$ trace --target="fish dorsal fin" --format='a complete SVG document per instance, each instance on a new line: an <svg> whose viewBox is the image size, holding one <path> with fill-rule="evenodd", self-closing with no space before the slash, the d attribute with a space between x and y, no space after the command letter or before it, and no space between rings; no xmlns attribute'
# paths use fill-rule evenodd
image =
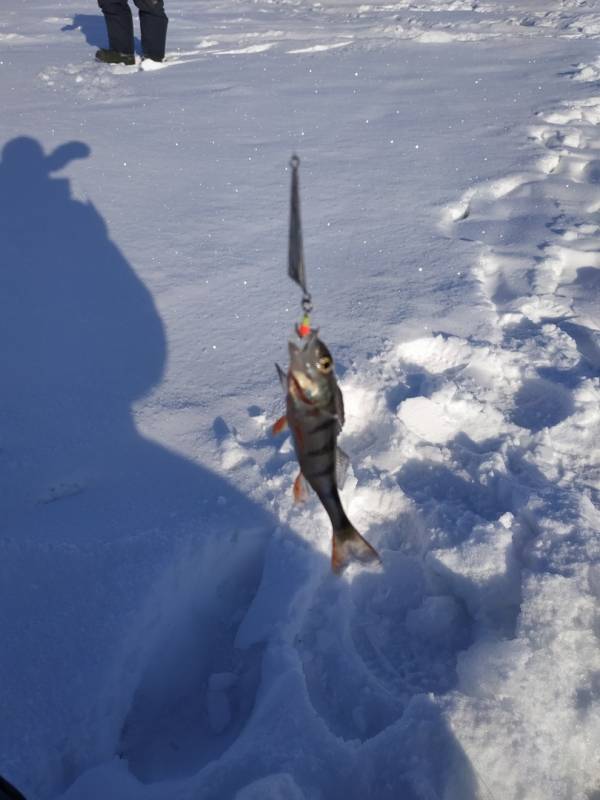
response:
<svg viewBox="0 0 600 800"><path fill-rule="evenodd" d="M288 380L287 375L281 367L277 364L275 364L279 380L284 391L287 392L288 386Z"/></svg>

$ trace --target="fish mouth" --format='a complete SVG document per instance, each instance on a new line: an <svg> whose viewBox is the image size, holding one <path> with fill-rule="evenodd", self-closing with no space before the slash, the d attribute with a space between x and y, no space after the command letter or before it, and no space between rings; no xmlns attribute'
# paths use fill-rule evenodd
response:
<svg viewBox="0 0 600 800"><path fill-rule="evenodd" d="M307 376L305 372L291 369L291 376L298 389L302 400L307 403L311 403L314 402L313 398L318 394L318 387L317 383Z"/></svg>
<svg viewBox="0 0 600 800"><path fill-rule="evenodd" d="M309 396L315 392L317 385L304 371L299 371L295 369L291 369L292 377L305 394Z"/></svg>

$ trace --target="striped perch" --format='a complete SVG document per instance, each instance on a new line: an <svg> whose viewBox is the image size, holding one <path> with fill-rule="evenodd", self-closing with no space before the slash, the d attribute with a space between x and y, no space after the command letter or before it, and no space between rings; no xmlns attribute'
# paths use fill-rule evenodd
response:
<svg viewBox="0 0 600 800"><path fill-rule="evenodd" d="M294 497L297 502L306 499L306 482L315 491L330 518L333 528L332 554L331 561L333 571L339 573L352 558L365 562L380 561L377 552L356 530L344 511L338 491L348 464L348 458L337 446L337 437L344 423L343 397L335 378L333 360L329 351L313 330L296 344L289 341L290 366L287 375L277 366L279 374L287 394L287 414L273 426L273 432L278 433L288 424L291 432L300 470L294 484Z"/></svg>

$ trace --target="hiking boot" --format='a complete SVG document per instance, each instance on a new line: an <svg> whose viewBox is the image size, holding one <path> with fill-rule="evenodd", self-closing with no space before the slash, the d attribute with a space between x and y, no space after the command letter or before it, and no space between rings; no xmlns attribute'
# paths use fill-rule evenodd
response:
<svg viewBox="0 0 600 800"><path fill-rule="evenodd" d="M101 48L97 51L95 55L96 60L104 63L113 64L135 65L135 56L132 54L121 53L114 50Z"/></svg>

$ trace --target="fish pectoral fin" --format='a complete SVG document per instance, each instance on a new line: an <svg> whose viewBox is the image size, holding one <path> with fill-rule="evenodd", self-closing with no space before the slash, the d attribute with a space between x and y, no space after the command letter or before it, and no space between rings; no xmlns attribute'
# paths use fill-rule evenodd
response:
<svg viewBox="0 0 600 800"><path fill-rule="evenodd" d="M349 524L349 525L342 529L333 531L331 566L334 573L339 574L348 564L353 559L357 560L365 564L370 563L377 563L381 564L381 560L376 550Z"/></svg>
<svg viewBox="0 0 600 800"><path fill-rule="evenodd" d="M338 489L342 489L344 485L350 463L350 458L341 448L337 447L336 452L336 482Z"/></svg>
<svg viewBox="0 0 600 800"><path fill-rule="evenodd" d="M277 435L286 429L288 423L286 415L283 415L273 424L271 429L272 435Z"/></svg>
<svg viewBox="0 0 600 800"><path fill-rule="evenodd" d="M297 476L294 482L293 489L293 497L295 503L302 503L306 501L308 497L308 485L301 471L300 471Z"/></svg>

